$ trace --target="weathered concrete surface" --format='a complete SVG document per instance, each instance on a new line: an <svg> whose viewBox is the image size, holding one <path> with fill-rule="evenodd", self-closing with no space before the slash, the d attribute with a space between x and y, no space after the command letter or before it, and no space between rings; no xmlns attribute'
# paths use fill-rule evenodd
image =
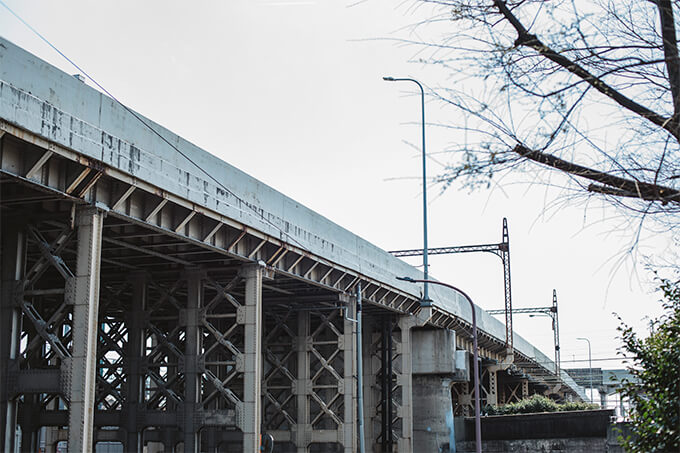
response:
<svg viewBox="0 0 680 453"><path fill-rule="evenodd" d="M596 438L568 438L566 439L541 439L502 441L483 441L482 446L482 451L486 453L608 453L620 450L609 450L607 444L606 439ZM466 442L457 444L457 453L474 453L475 449L474 442Z"/></svg>
<svg viewBox="0 0 680 453"><path fill-rule="evenodd" d="M413 374L431 374L450 375L456 373L456 354L455 331L444 329L415 329L412 331L413 351Z"/></svg>
<svg viewBox="0 0 680 453"><path fill-rule="evenodd" d="M429 375L414 375L413 380L413 421L414 451L425 452L453 451L452 447L455 439L453 409L451 395L451 379L441 376Z"/></svg>
<svg viewBox="0 0 680 453"><path fill-rule="evenodd" d="M602 410L591 410L528 414L524 414L482 417L482 436L484 440L505 440L555 438L606 437L614 411L609 409ZM466 418L465 439L474 439L474 418Z"/></svg>
<svg viewBox="0 0 680 453"><path fill-rule="evenodd" d="M516 453L534 452L549 453L557 452L594 453L618 453L623 451L617 440L619 433L616 425L612 425L611 420L614 410L595 410L591 411L579 411L482 417L482 425L483 451L489 453L511 452ZM460 419L456 419L457 453L474 452L474 419L466 417L464 430Z"/></svg>

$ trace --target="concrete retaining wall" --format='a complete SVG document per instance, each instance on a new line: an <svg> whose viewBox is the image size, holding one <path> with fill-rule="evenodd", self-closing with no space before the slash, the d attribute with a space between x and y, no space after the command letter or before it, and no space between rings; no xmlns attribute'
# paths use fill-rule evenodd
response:
<svg viewBox="0 0 680 453"><path fill-rule="evenodd" d="M532 453L536 452L545 453L567 452L572 453L624 453L617 440L621 430L625 433L627 427L623 424L612 425L611 420L613 410L594 410L592 411L580 411L484 417L482 421L482 435L483 441L482 450L486 453ZM467 418L463 420L456 420L456 449L457 453L475 452L474 433L474 418Z"/></svg>

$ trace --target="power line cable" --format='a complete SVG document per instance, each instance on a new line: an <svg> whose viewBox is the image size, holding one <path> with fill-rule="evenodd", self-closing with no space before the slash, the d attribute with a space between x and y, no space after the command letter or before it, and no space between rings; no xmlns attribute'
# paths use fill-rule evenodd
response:
<svg viewBox="0 0 680 453"><path fill-rule="evenodd" d="M186 154L173 144L154 128L138 114L133 110L125 105L77 64L53 44L44 36L13 10L2 0L0 0L0 4L5 8L17 19L39 38L85 76L101 90L164 142L182 156L217 185L236 198L242 204L248 207L264 221L279 231L279 232L306 252L311 253L307 248L277 225L270 220L261 212L240 197L214 177Z"/></svg>

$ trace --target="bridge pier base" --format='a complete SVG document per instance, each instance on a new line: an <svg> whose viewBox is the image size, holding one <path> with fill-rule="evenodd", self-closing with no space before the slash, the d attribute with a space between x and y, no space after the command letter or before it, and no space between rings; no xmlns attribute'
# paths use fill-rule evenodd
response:
<svg viewBox="0 0 680 453"><path fill-rule="evenodd" d="M414 446L418 446L416 451L427 451L438 452L448 444L448 451L453 451L451 446L455 442L453 424L453 410L451 394L452 380L448 377L433 375L416 375L413 380L413 388L414 412L418 417L414 417L413 438Z"/></svg>

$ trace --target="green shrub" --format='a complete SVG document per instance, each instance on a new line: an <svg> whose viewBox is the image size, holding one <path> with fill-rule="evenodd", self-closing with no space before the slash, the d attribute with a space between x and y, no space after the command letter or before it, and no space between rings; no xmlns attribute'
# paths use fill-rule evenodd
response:
<svg viewBox="0 0 680 453"><path fill-rule="evenodd" d="M542 395L534 395L520 401L499 406L486 406L483 411L488 415L501 415L524 414L533 413L554 412L598 409L597 405L580 402L568 402L563 404L559 404L552 400Z"/></svg>

